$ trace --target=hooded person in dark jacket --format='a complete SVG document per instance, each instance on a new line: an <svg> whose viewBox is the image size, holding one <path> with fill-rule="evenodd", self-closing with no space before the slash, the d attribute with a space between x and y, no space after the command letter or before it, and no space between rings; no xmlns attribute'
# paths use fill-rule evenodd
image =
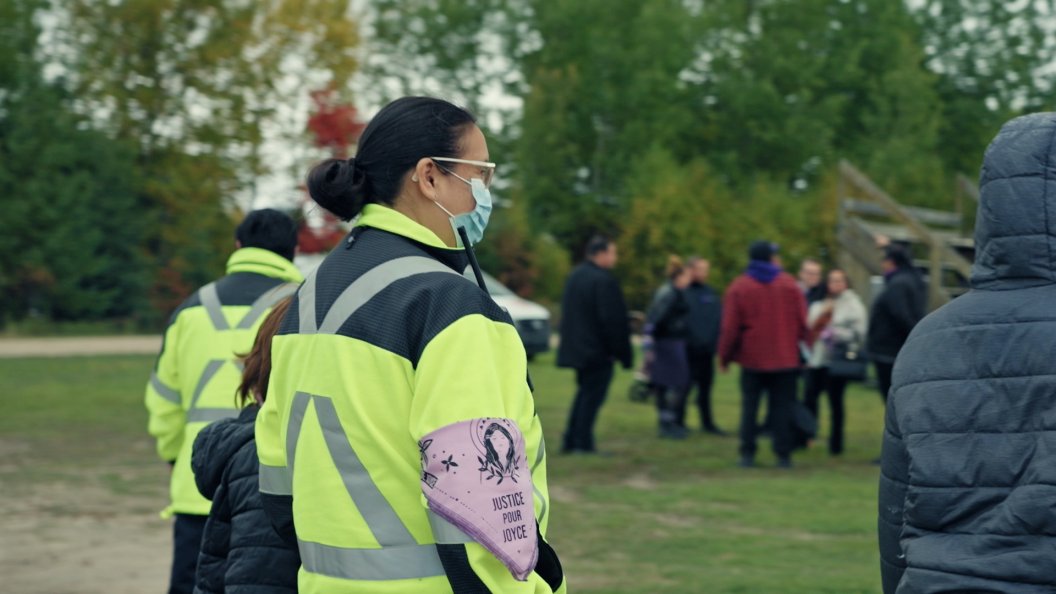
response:
<svg viewBox="0 0 1056 594"><path fill-rule="evenodd" d="M926 315L926 288L919 274L913 266L908 252L896 243L886 247L882 264L884 270L885 286L872 305L866 342L866 350L876 369L879 390L886 403L890 388L892 371L896 357L914 327Z"/></svg>
<svg viewBox="0 0 1056 594"><path fill-rule="evenodd" d="M879 495L879 543L884 594L918 594L948 592L1038 593L1056 591L1056 399L1056 360L1052 338L1056 328L1056 126L1056 112L1019 117L1006 124L987 149L981 175L971 290L923 320L914 330L898 356L886 416Z"/></svg>
<svg viewBox="0 0 1056 594"><path fill-rule="evenodd" d="M559 367L574 368L576 372L577 390L564 436L563 451L567 453L595 453L593 429L599 411L606 397L613 375L613 361L619 361L626 370L633 365L628 314L619 282L611 272L617 261L617 247L610 239L598 236L592 239L587 246L586 261L573 270L564 287L557 363Z"/></svg>
<svg viewBox="0 0 1056 594"><path fill-rule="evenodd" d="M255 420L266 390L270 366L270 341L290 304L288 298L274 308L262 324L251 352L245 357L243 379L239 391L241 402L254 402L244 408L237 418L214 422L201 430L195 440L191 463L197 486L202 495L213 502L204 530L197 568L195 594L287 594L297 592L297 578L300 562L296 544L280 538L264 510L259 492L258 459L254 436Z"/></svg>

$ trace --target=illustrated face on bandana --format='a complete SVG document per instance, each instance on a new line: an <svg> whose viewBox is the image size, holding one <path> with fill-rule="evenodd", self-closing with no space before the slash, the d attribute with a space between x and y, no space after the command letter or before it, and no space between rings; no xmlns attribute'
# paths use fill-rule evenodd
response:
<svg viewBox="0 0 1056 594"><path fill-rule="evenodd" d="M524 581L534 568L538 558L538 535L536 530L531 472L526 463L524 438L513 420L498 418L479 418L450 425L428 434L419 443L422 460L422 488L431 510L485 547L508 568L516 579Z"/></svg>

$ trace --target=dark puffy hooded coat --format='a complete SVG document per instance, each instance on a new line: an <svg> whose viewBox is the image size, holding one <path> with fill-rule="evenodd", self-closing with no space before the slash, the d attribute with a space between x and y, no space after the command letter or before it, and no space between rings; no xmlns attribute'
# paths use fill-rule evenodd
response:
<svg viewBox="0 0 1056 594"><path fill-rule="evenodd" d="M259 407L251 406L242 411L238 418L215 422L202 429L195 440L191 464L199 491L213 503L205 528L197 571L195 593L289 594L297 592L297 574L300 564L297 550L278 536L262 507L259 491L257 453L254 438L254 423Z"/></svg>
<svg viewBox="0 0 1056 594"><path fill-rule="evenodd" d="M1021 116L1005 125L986 151L980 182L981 194L975 236L977 254L972 273L972 290L923 320L914 330L897 358L886 418L879 497L879 540L884 594L1056 592L1056 113Z"/></svg>

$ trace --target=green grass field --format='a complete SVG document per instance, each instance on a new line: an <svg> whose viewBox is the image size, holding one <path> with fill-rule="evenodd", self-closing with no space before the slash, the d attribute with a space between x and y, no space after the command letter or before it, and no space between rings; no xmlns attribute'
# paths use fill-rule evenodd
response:
<svg viewBox="0 0 1056 594"><path fill-rule="evenodd" d="M554 369L551 357L544 356L532 364L537 403L547 434L552 506L549 538L562 558L572 592L621 593L880 593L875 540L875 497L878 469L869 462L878 455L883 407L876 393L856 386L848 394L847 451L841 459L831 459L821 441L795 457L795 469L775 470L768 440L760 441L759 469L736 468L737 439L696 434L682 443L658 440L654 408L627 400L629 373L618 373L598 425L599 448L614 454L608 458L557 455L574 383L571 371ZM153 362L151 357L88 357L83 358L0 360L0 377L7 388L0 420L0 439L8 455L0 470L0 483L8 497L31 491L34 485L90 486L143 510L161 508L166 488L159 484L159 465L145 431L146 415L141 403L142 390ZM719 424L730 431L735 428L739 413L734 372L719 378L714 399ZM690 424L696 424L695 408L690 411Z"/></svg>

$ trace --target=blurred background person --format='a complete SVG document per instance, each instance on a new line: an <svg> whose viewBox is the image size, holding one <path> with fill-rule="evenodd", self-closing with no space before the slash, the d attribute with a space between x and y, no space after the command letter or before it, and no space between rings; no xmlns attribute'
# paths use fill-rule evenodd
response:
<svg viewBox="0 0 1056 594"><path fill-rule="evenodd" d="M689 319L688 356L691 380L690 390L695 387L702 431L718 435L726 434L717 425L713 415L711 399L715 367L714 359L717 351L722 314L721 296L708 283L710 272L710 261L704 258L694 257L688 260L687 267L692 273L692 283L684 290L689 309ZM679 426L685 426L686 406L689 400L688 394L679 412L678 421Z"/></svg>
<svg viewBox="0 0 1056 594"><path fill-rule="evenodd" d="M297 246L296 225L290 217L276 210L264 209L250 212L237 228L235 234L236 250L227 261L226 276L201 288L181 304L171 316L157 361L146 390L145 403L149 413L148 432L156 438L158 455L172 466L170 485L171 504L162 515L175 515L172 571L170 578L170 593L190 593L193 589L201 541L211 503L200 494L195 484L190 462L194 440L200 430L212 421L238 416L232 397L241 379L241 373L234 360L237 353L247 353L253 344L257 329L272 306L295 290L302 277L292 262Z"/></svg>
<svg viewBox="0 0 1056 594"><path fill-rule="evenodd" d="M893 366L900 350L915 326L926 314L927 291L923 279L912 263L910 253L898 244L889 244L884 249L882 264L884 275L884 287L873 302L868 324L866 351L875 368L880 394L886 403L891 384Z"/></svg>
<svg viewBox="0 0 1056 594"><path fill-rule="evenodd" d="M777 244L767 241L755 241L749 248L750 261L746 272L733 281L726 293L719 344L720 369L725 372L730 363L737 362L741 368L742 407L740 429L740 467L753 467L756 447L758 407L763 393L767 393L773 437L772 445L780 467L791 468L791 453L794 448L793 419L797 379L801 365L799 343L807 339L805 297L793 278L782 270Z"/></svg>
<svg viewBox="0 0 1056 594"><path fill-rule="evenodd" d="M804 295L808 307L812 304L825 298L826 296L826 287L823 281L823 268L821 263L817 260L813 258L805 258L801 263L797 275L797 283Z"/></svg>
<svg viewBox="0 0 1056 594"><path fill-rule="evenodd" d="M822 391L827 394L831 415L831 426L829 436L829 450L832 455L842 454L844 446L844 395L849 379L830 367L837 352L860 352L865 337L867 312L860 298L850 287L845 271L833 268L827 275L827 297L811 305L808 314L808 324L812 341L806 373L804 403L814 416L818 416L818 400Z"/></svg>
<svg viewBox="0 0 1056 594"><path fill-rule="evenodd" d="M300 560L296 542L283 539L275 530L264 509L259 490L259 465L254 434L255 419L266 396L271 366L271 343L292 300L286 298L274 307L261 326L252 348L241 360L244 366L242 380L237 390L237 404L241 410L237 418L220 420L205 427L195 439L191 464L199 492L213 503L206 522L197 566L195 594L223 594L231 592L263 592L269 594L292 594L297 592L297 578Z"/></svg>
<svg viewBox="0 0 1056 594"><path fill-rule="evenodd" d="M692 270L686 266L678 256L670 255L666 267L666 281L656 292L652 303L647 313L647 331L652 338L653 357L650 369L650 378L655 391L659 425L659 436L663 438L681 439L686 438L687 430L680 422L679 416L684 414L685 402L691 379L688 357L689 307L685 291L693 280Z"/></svg>
<svg viewBox="0 0 1056 594"><path fill-rule="evenodd" d="M571 272L563 292L557 366L575 369L577 388L564 435L562 451L566 453L596 453L594 427L599 411L605 400L613 375L613 364L616 360L626 369L630 369L633 361L630 340L628 313L619 283L611 271L618 261L617 245L608 237L596 236L587 243L585 261Z"/></svg>

